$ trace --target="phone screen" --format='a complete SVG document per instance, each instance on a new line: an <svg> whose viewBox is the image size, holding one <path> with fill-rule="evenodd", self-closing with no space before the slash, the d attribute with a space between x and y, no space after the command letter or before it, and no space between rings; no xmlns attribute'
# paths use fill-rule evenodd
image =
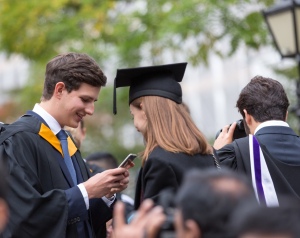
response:
<svg viewBox="0 0 300 238"><path fill-rule="evenodd" d="M129 160L133 161L137 156L136 154L129 154L121 163L118 167L126 167L127 164Z"/></svg>

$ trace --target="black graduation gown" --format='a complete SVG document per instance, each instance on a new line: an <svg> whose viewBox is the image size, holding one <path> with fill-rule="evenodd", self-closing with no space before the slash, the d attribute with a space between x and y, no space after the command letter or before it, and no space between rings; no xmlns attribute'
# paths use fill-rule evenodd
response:
<svg viewBox="0 0 300 238"><path fill-rule="evenodd" d="M6 127L5 131L1 133L0 140L7 137L4 142L0 143L0 158L6 160L7 166L9 190L8 203L10 211L10 218L7 226L3 233L3 237L7 238L10 237L26 238L33 237L39 238L86 237L105 237L105 224L112 216L112 212L101 199L94 199L90 200L90 206L88 212L81 193L78 187L72 185L72 181L66 166L63 162L59 141L49 128L42 123L35 116L24 116L14 123ZM74 149L75 144L73 148L72 158L79 182L83 182L89 178L90 174L78 150Z"/></svg>
<svg viewBox="0 0 300 238"><path fill-rule="evenodd" d="M270 126L259 129L255 136L259 142L261 148L263 152L270 174L271 175L279 202L287 196L291 196L297 199L300 198L300 183L298 182L300 177L300 138L291 128L282 126ZM249 140L249 136L235 140L233 143L226 145L222 148L216 151L220 160L221 166L230 168L246 175L252 183L251 167L250 163Z"/></svg>
<svg viewBox="0 0 300 238"><path fill-rule="evenodd" d="M191 156L187 154L181 153L172 153L163 149L160 147L156 147L149 156L147 160L144 165L144 167L140 169L137 181L135 196L135 209L138 209L142 201L147 198L151 198L157 204L160 193L165 189L169 189L176 193L184 177L184 174L191 169L195 168L200 169L204 169L210 167L215 167L214 159L212 155L206 155L198 154Z"/></svg>

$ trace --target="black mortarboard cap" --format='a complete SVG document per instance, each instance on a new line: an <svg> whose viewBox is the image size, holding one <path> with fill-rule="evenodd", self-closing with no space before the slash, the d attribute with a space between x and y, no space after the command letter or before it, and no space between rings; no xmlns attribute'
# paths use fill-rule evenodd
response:
<svg viewBox="0 0 300 238"><path fill-rule="evenodd" d="M114 83L113 111L115 115L117 113L116 102L116 88L121 87L130 87L129 92L129 104L134 100L140 97L145 96L159 96L167 98L172 100L178 103L182 103L182 91L179 82L181 82L184 75L187 63L183 62L184 63L179 63L163 65L143 67L132 68L118 69L117 72Z"/></svg>

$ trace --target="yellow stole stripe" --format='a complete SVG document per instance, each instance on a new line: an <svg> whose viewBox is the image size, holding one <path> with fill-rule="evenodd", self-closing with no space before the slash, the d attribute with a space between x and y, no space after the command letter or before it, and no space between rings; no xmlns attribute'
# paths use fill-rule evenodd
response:
<svg viewBox="0 0 300 238"><path fill-rule="evenodd" d="M59 140L53 132L47 126L42 123L41 124L40 130L38 134L53 146L56 150L60 152L63 157L63 154L60 142ZM70 156L72 156L76 153L77 149L76 145L75 145L70 137L67 138L68 144L68 148Z"/></svg>

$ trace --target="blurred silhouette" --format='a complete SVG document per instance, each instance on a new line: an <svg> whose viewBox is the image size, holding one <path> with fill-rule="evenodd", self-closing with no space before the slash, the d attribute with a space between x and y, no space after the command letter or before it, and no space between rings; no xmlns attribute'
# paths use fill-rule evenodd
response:
<svg viewBox="0 0 300 238"><path fill-rule="evenodd" d="M157 207L150 199L144 200L130 223L126 224L123 217L124 207L122 203L117 203L114 210L114 217L115 221L114 232L115 238L147 237L150 238L172 238L176 237L184 238L188 237L207 238L233 238L231 229L229 222L232 214L241 207L251 206L253 204L258 205L250 181L243 175L227 169L218 170L214 169L209 169L203 170L195 169L186 173L182 184L176 194L171 190L164 190L160 195L162 202L159 202ZM279 237L282 238L292 238L290 237Z"/></svg>
<svg viewBox="0 0 300 238"><path fill-rule="evenodd" d="M239 238L299 238L300 236L300 207L299 201L289 198L281 203L280 207L269 207L254 205L255 204L244 206L246 207L240 207L231 218L231 224L230 228L233 232L233 236Z"/></svg>
<svg viewBox="0 0 300 238"><path fill-rule="evenodd" d="M176 230L178 237L187 237L189 231L193 231L194 235L193 237L221 237L223 238L232 237L228 228L228 221L232 214L238 207L247 205L252 203L257 204L250 182L245 176L223 168L217 171L212 169L202 170L193 170L186 174L184 181L177 194L175 200L176 207L175 220ZM187 227L191 229L186 229Z"/></svg>

